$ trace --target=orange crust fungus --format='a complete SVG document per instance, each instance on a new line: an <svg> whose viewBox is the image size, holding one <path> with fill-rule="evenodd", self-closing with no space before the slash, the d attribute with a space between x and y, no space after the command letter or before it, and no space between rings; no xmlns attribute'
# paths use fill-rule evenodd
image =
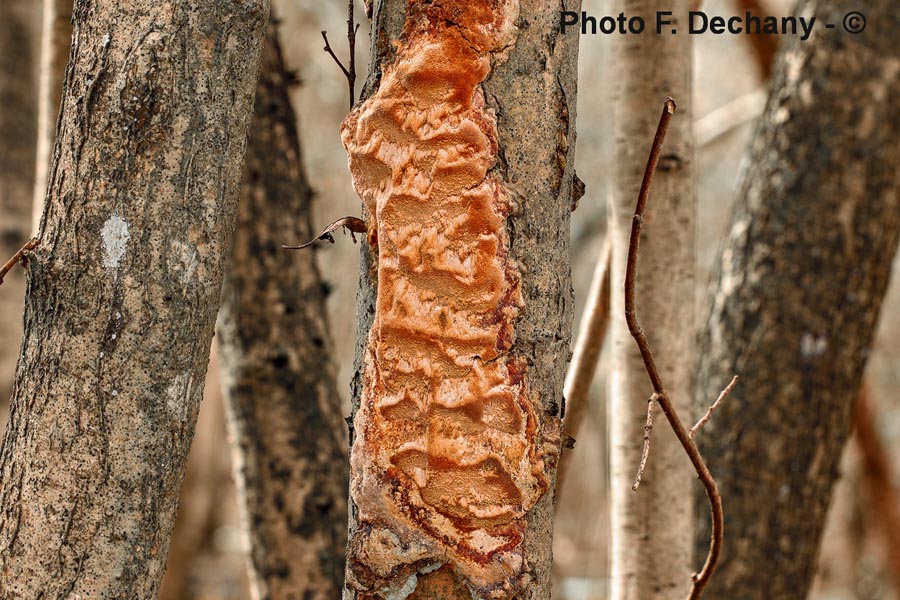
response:
<svg viewBox="0 0 900 600"><path fill-rule="evenodd" d="M364 598L404 599L440 597L432 590L468 590L466 597L511 598L526 585L530 572L522 551L526 513L548 489L543 456L536 445L538 423L525 389L525 364L511 355L515 320L523 305L517 268L509 258L506 225L509 202L503 182L492 170L499 155L495 115L486 108L481 84L490 72L492 55L513 44L518 0L410 0L405 29L393 63L384 67L379 90L349 115L341 127L354 185L368 209L368 238L378 257L376 311L364 353L363 391L353 426L357 436L351 452L351 496L357 510L357 528L351 537L348 554L348 584ZM443 598L460 598L459 592L449 591Z"/></svg>

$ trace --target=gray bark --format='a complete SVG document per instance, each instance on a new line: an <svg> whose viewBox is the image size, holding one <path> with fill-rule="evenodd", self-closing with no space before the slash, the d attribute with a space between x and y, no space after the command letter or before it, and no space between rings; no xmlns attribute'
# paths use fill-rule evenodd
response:
<svg viewBox="0 0 900 600"><path fill-rule="evenodd" d="M818 26L809 42L791 41L775 64L768 106L755 136L708 297L709 314L702 336L695 402L704 407L735 372L742 381L700 435L699 443L722 492L726 521L724 556L708 594L714 598L805 598L814 573L821 533L845 442L851 428L853 409L900 234L900 113L900 49L895 42L900 20L894 0L801 2L798 15L811 10L820 23L839 23L847 11L860 10L868 17L868 31L856 36ZM696 543L705 545L706 534L701 527Z"/></svg>
<svg viewBox="0 0 900 600"><path fill-rule="evenodd" d="M638 193L664 100L671 95L678 104L663 147L643 224L635 290L635 308L674 407L688 427L691 422L691 371L693 367L693 332L696 199L693 180L692 95L692 41L685 33L689 0L680 0L669 5L678 34L616 36L614 50L616 78L620 85L615 103L616 176L610 206L610 234L612 241L612 357L611 400L608 417L611 455L611 532L610 597L615 600L684 598L689 590L693 541L693 491L699 488L690 462L658 407L649 458L639 490L631 490L641 458L648 399L654 392L637 346L628 329L624 313L624 279L629 240ZM628 0L619 6L626 14L643 16L647 23L654 23L658 3L647 0Z"/></svg>
<svg viewBox="0 0 900 600"><path fill-rule="evenodd" d="M9 423L0 456L0 598L155 598L164 566L181 481L197 415L237 201L242 162L268 8L267 1L176 2L161 6L154 2L77 2L74 13L76 43L69 65L38 248L29 260L24 342L16 378Z"/></svg>
<svg viewBox="0 0 900 600"><path fill-rule="evenodd" d="M498 161L493 171L502 181L515 207L504 223L509 237L509 257L520 273L523 307L514 323L514 343L507 353L527 365L525 380L530 405L537 418L537 432L528 442L548 444L552 449L543 466L552 491L558 457L563 378L569 351L573 305L569 263L569 215L576 192L574 169L576 76L578 36L559 34L559 5L545 0L522 0L518 5L516 40L492 61L490 73L482 84L487 107L496 115L499 148ZM524 516L524 540L520 546L529 582L519 590L475 591L473 583L459 574L458 565L437 558L413 567L413 578L405 567L387 575L366 592L355 586L345 588L344 599L391 598L404 584L413 586L409 598L462 598L483 597L543 599L550 598L551 548L554 494L548 490ZM365 87L368 96L378 90L383 67L394 60L393 42L398 40L407 16L407 0L384 0L374 2L370 75ZM363 246L358 305L359 325L355 375L353 383L353 411L356 416L366 383L363 373L367 341L376 311L378 258L367 243ZM370 567L355 550L352 540L348 556L348 581L354 581ZM355 498L351 498L350 538L361 531ZM569 10L580 10L580 1L566 5ZM351 468L351 482L360 475ZM428 533L421 532L418 539L427 539Z"/></svg>
<svg viewBox="0 0 900 600"><path fill-rule="evenodd" d="M40 35L40 5L30 0L4 0L0 5L0 258L3 262L22 246L30 236L36 135L37 59ZM21 340L24 285L24 273L19 269L15 269L5 277L0 295L0 312L4 324L0 331L0 428L4 427L7 402L11 392L13 374Z"/></svg>
<svg viewBox="0 0 900 600"><path fill-rule="evenodd" d="M311 216L313 193L304 174L296 120L287 91L292 81L284 63L275 25L270 23L257 89L255 114L249 138L234 247L218 327L230 431L235 443L235 469L249 545L251 585L254 598L296 598L330 600L339 597L342 589L347 515L347 447L325 310L326 289L311 249L292 253L280 247L314 238Z"/></svg>

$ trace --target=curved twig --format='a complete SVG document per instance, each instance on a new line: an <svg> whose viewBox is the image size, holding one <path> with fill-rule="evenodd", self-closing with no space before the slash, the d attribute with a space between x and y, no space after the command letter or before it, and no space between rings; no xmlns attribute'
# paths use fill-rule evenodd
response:
<svg viewBox="0 0 900 600"><path fill-rule="evenodd" d="M678 416L668 396L653 358L646 335L638 322L635 310L635 284L640 238L644 213L648 202L651 183L658 164L661 148L670 122L676 108L674 99L666 98L643 178L634 214L630 238L625 278L625 315L629 330L637 344L655 393L657 401L705 487L711 510L712 530L709 552L701 572L692 574L692 585L688 598L693 599L699 598L714 572L722 547L724 525L722 499L715 482L696 445Z"/></svg>

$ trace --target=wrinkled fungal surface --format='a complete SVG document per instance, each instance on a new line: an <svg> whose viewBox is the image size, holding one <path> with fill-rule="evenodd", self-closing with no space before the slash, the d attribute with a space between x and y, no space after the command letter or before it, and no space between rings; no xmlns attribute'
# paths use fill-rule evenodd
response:
<svg viewBox="0 0 900 600"><path fill-rule="evenodd" d="M524 516L548 488L543 457L536 444L537 421L524 383L525 364L513 357L514 321L523 307L517 268L508 257L505 221L510 208L503 182L492 170L498 154L496 121L486 104L481 86L499 52L515 43L516 0L444 1L411 0L402 40L393 63L384 67L379 90L347 117L341 130L355 187L368 208L368 241L378 257L376 313L366 346L361 404L354 421L356 439L351 452L351 496L357 509L357 527L348 554L349 585L371 598L419 598L428 582L451 572L477 597L509 598L530 578L521 548L525 526Z"/></svg>

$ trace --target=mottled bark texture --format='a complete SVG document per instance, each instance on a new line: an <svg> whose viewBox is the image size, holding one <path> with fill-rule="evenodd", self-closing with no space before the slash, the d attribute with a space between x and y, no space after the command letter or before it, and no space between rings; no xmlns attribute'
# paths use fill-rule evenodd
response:
<svg viewBox="0 0 900 600"><path fill-rule="evenodd" d="M257 89L255 113L249 138L232 260L224 291L218 329L230 430L235 442L235 469L248 541L252 592L259 599L303 598L329 600L341 596L346 538L348 457L346 441L325 310L326 289L311 249L292 253L280 245L314 238L311 220L312 193L303 170L296 121L287 91L292 79L286 70L274 23L270 24Z"/></svg>
<svg viewBox="0 0 900 600"><path fill-rule="evenodd" d="M237 202L243 156L268 8L267 1L156 2L77 2L74 17L77 43L72 51L38 248L29 260L24 342L17 372L9 422L0 457L0 598L155 598L163 570L182 476L199 406Z"/></svg>
<svg viewBox="0 0 900 600"><path fill-rule="evenodd" d="M40 72L37 108L37 145L34 163L34 185L32 191L33 230L37 231L43 211L44 204L48 189L48 178L60 110L63 82L71 48L73 0L43 0L43 11L40 58Z"/></svg>
<svg viewBox="0 0 900 600"><path fill-rule="evenodd" d="M699 488L692 466L665 419L658 419L652 433L652 448L640 488L634 493L631 488L641 457L648 398L654 392L637 345L629 332L624 313L625 268L634 211L647 159L665 97L674 97L678 107L666 137L643 222L635 288L635 307L674 408L689 427L691 420L691 371L693 367L693 326L696 199L693 176L691 36L675 35L616 36L614 50L615 80L619 82L614 113L616 172L610 207L610 233L612 241L612 367L610 412L608 417L611 454L611 599L618 600L685 598L690 587L693 528L693 492ZM625 0L617 8L653 23L659 3L648 0ZM688 0L679 0L666 7L673 11L673 27L682 30L687 27Z"/></svg>
<svg viewBox="0 0 900 600"><path fill-rule="evenodd" d="M354 385L354 443L351 464L351 527L346 598L549 598L554 477L558 458L563 378L572 321L572 297L568 259L569 214L575 192L573 167L577 36L559 35L559 5L545 1L442 3L390 0L374 4L373 59L366 89L370 99L344 122L344 141L350 151L355 184L367 202L370 232L364 248L359 300L359 338ZM448 394L435 394L434 372L446 373ZM365 141L384 137L383 152ZM481 318L482 301L493 309L489 318ZM433 112L426 124L418 119L422 110ZM386 440L386 448L371 441Z"/></svg>
<svg viewBox="0 0 900 600"><path fill-rule="evenodd" d="M749 158L709 292L707 324L701 335L696 395L699 409L737 372L742 380L699 436L700 446L718 480L727 514L724 558L709 591L712 598L805 598L814 573L819 541L844 444L851 429L853 408L900 234L900 160L900 48L895 42L900 20L894 0L801 2L799 12L812 11L820 23L839 23L846 11L862 10L870 23L865 33L855 36L819 27L809 41L792 40L776 61L768 105L749 151ZM707 535L701 527L696 544L704 546Z"/></svg>
<svg viewBox="0 0 900 600"><path fill-rule="evenodd" d="M27 240L31 232L32 194L34 182L34 169L37 113L35 107L38 71L37 58L40 34L40 5L30 0L4 0L0 5L0 256L2 261L13 255ZM22 335L22 316L25 280L23 271L16 268L5 277L0 295L0 396L0 429L4 427L7 402L11 393L14 370Z"/></svg>

